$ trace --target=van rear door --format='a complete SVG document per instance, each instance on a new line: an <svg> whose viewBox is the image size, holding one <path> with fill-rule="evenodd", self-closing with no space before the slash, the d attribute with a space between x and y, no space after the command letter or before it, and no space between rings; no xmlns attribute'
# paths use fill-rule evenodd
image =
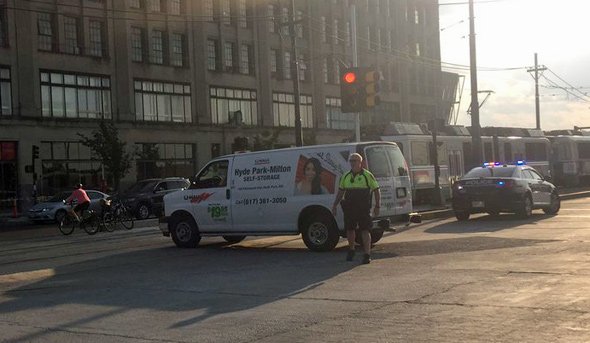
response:
<svg viewBox="0 0 590 343"><path fill-rule="evenodd" d="M410 213L412 209L411 191L409 174L407 165L399 148L397 145L389 144L381 144L377 145L371 145L364 148L364 154L366 158L368 170L372 172L379 184L381 195L381 203L380 216L391 216Z"/></svg>

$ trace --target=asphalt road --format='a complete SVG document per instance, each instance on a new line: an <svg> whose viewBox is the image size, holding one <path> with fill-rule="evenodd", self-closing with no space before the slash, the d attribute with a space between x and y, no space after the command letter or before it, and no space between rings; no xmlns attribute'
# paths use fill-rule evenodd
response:
<svg viewBox="0 0 590 343"><path fill-rule="evenodd" d="M198 249L178 249L153 226L92 236L80 232L68 237L31 230L0 233L0 340L8 342L40 341L45 342L81 341L88 342L446 342L473 341L502 342L590 342L590 198L564 201L559 216L548 216L537 210L532 218L523 220L507 214L496 217L481 214L461 224L453 219L429 221L395 234L387 234L375 247L371 265L360 265L360 253L354 262L345 262L344 240L333 253L314 253L306 250L299 237L255 238L230 246L219 239L205 238Z"/></svg>

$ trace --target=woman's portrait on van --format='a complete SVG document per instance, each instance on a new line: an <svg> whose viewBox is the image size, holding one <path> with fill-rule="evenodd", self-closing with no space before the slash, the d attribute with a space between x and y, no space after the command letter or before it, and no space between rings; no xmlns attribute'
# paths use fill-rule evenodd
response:
<svg viewBox="0 0 590 343"><path fill-rule="evenodd" d="M322 180L322 174L330 173L324 170L319 160L315 158L310 158L306 159L303 155L299 159L296 177L294 195L306 195L329 194L334 193L324 186Z"/></svg>

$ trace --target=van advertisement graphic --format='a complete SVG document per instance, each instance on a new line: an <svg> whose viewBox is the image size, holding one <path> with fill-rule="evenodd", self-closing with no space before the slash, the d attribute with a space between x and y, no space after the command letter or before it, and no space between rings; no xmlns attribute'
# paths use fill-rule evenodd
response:
<svg viewBox="0 0 590 343"><path fill-rule="evenodd" d="M232 172L235 183L236 190L242 192L245 196L233 201L234 205L247 206L260 206L284 204L291 201L290 196L300 197L322 195L335 195L340 175L349 169L347 158L350 153L350 150L332 151L313 150L308 152L287 152L283 154L274 154L270 156L262 156L247 160L239 160L235 162Z"/></svg>

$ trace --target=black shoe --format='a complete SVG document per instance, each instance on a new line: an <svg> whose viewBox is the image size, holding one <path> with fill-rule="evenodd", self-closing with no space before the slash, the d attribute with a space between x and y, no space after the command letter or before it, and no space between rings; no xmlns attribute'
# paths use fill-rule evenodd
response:
<svg viewBox="0 0 590 343"><path fill-rule="evenodd" d="M347 253L346 257L346 261L352 261L354 257L355 253L355 251L353 250L349 250Z"/></svg>
<svg viewBox="0 0 590 343"><path fill-rule="evenodd" d="M372 261L371 260L370 254L364 254L362 262L362 264L368 264Z"/></svg>

